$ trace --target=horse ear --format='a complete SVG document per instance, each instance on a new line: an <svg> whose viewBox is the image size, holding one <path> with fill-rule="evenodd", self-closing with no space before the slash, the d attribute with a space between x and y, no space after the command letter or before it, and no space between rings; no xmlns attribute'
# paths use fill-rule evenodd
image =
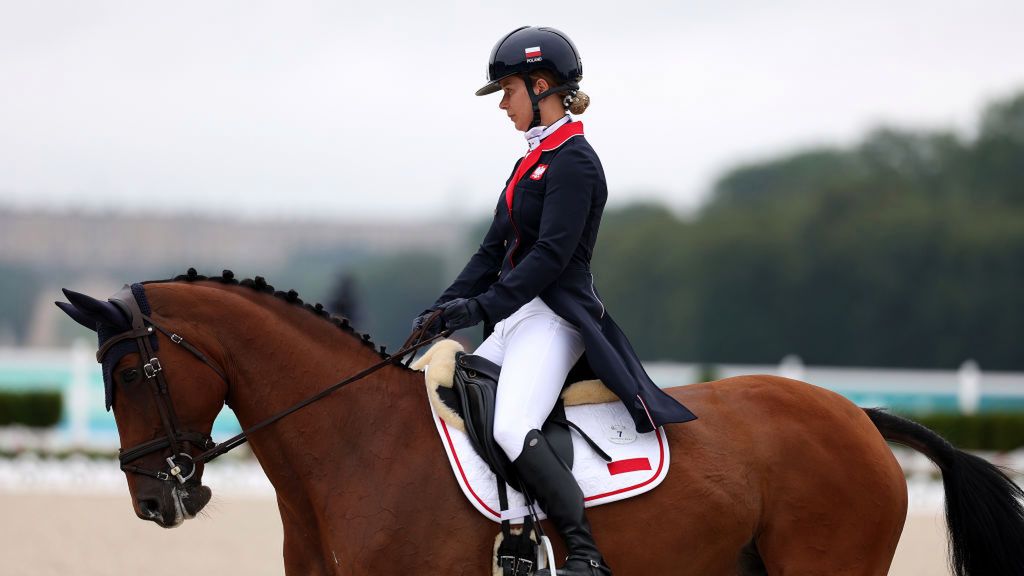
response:
<svg viewBox="0 0 1024 576"><path fill-rule="evenodd" d="M86 315L70 304L62 302L54 302L59 308L79 324L91 330L96 331L97 329L97 322L90 317Z"/></svg>
<svg viewBox="0 0 1024 576"><path fill-rule="evenodd" d="M66 289L61 289L75 309L86 317L96 322L127 330L131 327L128 320L117 306L110 302L97 300L89 296Z"/></svg>

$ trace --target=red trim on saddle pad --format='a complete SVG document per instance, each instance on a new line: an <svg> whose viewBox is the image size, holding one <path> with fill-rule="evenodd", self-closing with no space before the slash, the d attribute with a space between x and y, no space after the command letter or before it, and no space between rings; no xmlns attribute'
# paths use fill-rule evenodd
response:
<svg viewBox="0 0 1024 576"><path fill-rule="evenodd" d="M446 422L440 416L436 416L438 424L443 432L444 438L463 485L468 493L479 505L479 509L497 520L501 520L501 513L490 506L474 489L461 462L458 451L450 433ZM665 465L666 453L665 438L661 429L657 428L654 432L658 441L659 454L657 470L645 480L636 484L608 492L584 497L585 501L589 502L635 491L651 484L659 480ZM651 461L646 458L632 458L613 462L607 465L611 476L629 472L647 471L651 470Z"/></svg>
<svg viewBox="0 0 1024 576"><path fill-rule="evenodd" d="M615 475L632 472L650 470L652 469L649 458L635 458L611 462L607 464L610 475Z"/></svg>
<svg viewBox="0 0 1024 576"><path fill-rule="evenodd" d="M449 433L447 425L441 417L437 416L438 420L441 424L445 435L446 440L454 457L455 461L464 484L477 502L488 512L500 520L502 514L493 510L473 489L464 471L456 449Z"/></svg>

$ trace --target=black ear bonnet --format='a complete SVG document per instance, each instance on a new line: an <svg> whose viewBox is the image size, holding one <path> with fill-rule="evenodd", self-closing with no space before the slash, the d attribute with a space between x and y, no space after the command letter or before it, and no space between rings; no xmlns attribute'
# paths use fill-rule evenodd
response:
<svg viewBox="0 0 1024 576"><path fill-rule="evenodd" d="M134 339L130 339L118 343L111 347L101 360L105 394L106 410L110 410L113 404L115 387L112 372L117 363L127 354L139 352L138 345ZM117 298L127 296L128 285L123 290L114 296L110 300L121 312L124 317L124 326L113 326L106 323L97 323L97 332L100 347L108 340L131 329L132 325L128 310ZM135 299L142 313L148 317L152 313L142 284L136 283L130 286L130 293ZM158 340L154 332L150 337L150 344L155 352L158 348Z"/></svg>

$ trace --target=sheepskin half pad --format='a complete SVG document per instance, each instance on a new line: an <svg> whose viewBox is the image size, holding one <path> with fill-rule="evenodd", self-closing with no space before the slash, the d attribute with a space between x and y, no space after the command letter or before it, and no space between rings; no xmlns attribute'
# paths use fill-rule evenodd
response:
<svg viewBox="0 0 1024 576"><path fill-rule="evenodd" d="M669 462L669 448L662 427L650 433L638 433L630 416L617 397L597 380L575 383L564 392L567 418L579 426L605 451L614 459L611 463L604 462L575 432L571 432L575 455L573 472L583 491L587 508L624 499L650 491L661 483L667 474ZM528 512L522 494L509 488L509 509L502 515L498 502L496 477L472 447L461 419L441 401L436 392L439 386L451 387L454 370L454 354L463 349L457 341L443 339L431 348L411 366L424 371L433 418L456 479L470 503L486 517L496 522L508 519L519 524Z"/></svg>

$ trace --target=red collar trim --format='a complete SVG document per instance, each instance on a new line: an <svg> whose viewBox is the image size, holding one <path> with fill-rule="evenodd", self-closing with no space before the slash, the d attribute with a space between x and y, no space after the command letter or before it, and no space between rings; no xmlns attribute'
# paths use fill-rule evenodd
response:
<svg viewBox="0 0 1024 576"><path fill-rule="evenodd" d="M528 170L532 168L538 161L541 153L557 149L570 139L584 134L583 123L578 121L571 121L562 126L543 140L539 146L527 154L520 163L505 191L506 204L511 218L511 212L515 187Z"/></svg>
<svg viewBox="0 0 1024 576"><path fill-rule="evenodd" d="M533 151L539 150L546 152L557 149L572 137L584 134L583 123L578 121L572 121L565 124L542 141L540 145Z"/></svg>

